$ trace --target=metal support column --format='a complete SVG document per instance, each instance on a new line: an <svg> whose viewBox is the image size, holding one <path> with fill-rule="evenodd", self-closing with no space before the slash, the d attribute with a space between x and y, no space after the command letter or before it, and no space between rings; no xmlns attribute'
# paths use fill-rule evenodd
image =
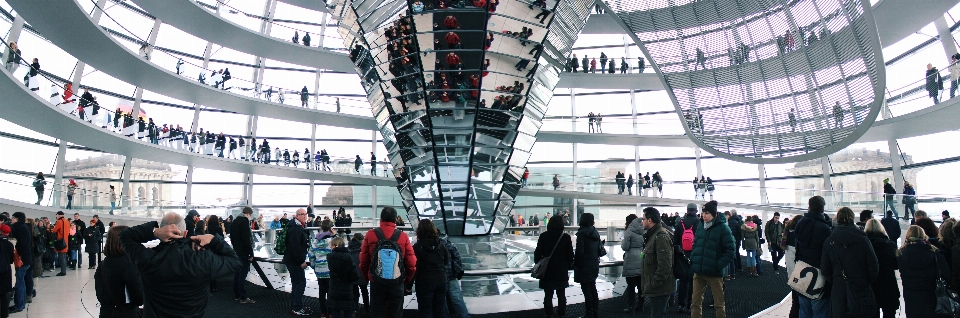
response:
<svg viewBox="0 0 960 318"><path fill-rule="evenodd" d="M822 195L826 202L826 206L828 210L833 210L832 206L833 200L833 188L831 178L832 171L828 157L825 156L820 159L821 161L821 167L823 176Z"/></svg>
<svg viewBox="0 0 960 318"><path fill-rule="evenodd" d="M124 208L128 213L131 207L130 182L132 167L132 157L126 155L122 171L122 176L121 199L121 212ZM188 187L188 197L189 195L189 185Z"/></svg>
<svg viewBox="0 0 960 318"><path fill-rule="evenodd" d="M192 207L192 191L194 168L193 166L188 166L186 176L187 177L186 182L187 182L186 189L185 204L185 208L188 212Z"/></svg>
<svg viewBox="0 0 960 318"><path fill-rule="evenodd" d="M703 178L702 169L701 154L701 150L698 146L696 149L695 147L695 157L696 173L696 177L698 178Z"/></svg>
<svg viewBox="0 0 960 318"><path fill-rule="evenodd" d="M904 185L904 176L902 172L902 165L905 164L903 161L898 144L896 139L888 140L888 145L890 153L891 160L894 185L898 192L903 190Z"/></svg>
<svg viewBox="0 0 960 318"><path fill-rule="evenodd" d="M65 167L65 162L66 142L60 139L56 162L55 171L55 179L51 195L52 199L52 206L59 208L61 207L60 202L63 185L62 178L63 180L63 171Z"/></svg>
<svg viewBox="0 0 960 318"><path fill-rule="evenodd" d="M577 143L572 143L572 189L569 191L577 191L577 167L578 163L577 154ZM577 130L576 98L575 88L570 88L571 119L572 126L571 128L571 132L576 132ZM578 198L571 198L573 211L571 211L571 224L578 224Z"/></svg>
<svg viewBox="0 0 960 318"><path fill-rule="evenodd" d="M759 179L760 193L761 198L760 202L764 205L769 204L769 201L765 184L765 179L766 177L764 164L758 164Z"/></svg>
<svg viewBox="0 0 960 318"><path fill-rule="evenodd" d="M371 194L372 220L376 220L379 218L379 214L377 212L377 189L376 185L372 185L371 188L372 189ZM373 130L371 133L371 152L376 153L377 139L377 131ZM409 223L414 221L408 220Z"/></svg>
<svg viewBox="0 0 960 318"><path fill-rule="evenodd" d="M18 42L20 33L24 24L24 19L18 14L14 19L10 30L7 37L7 42ZM1 57L0 55L0 60L6 61L10 50L9 46L5 46Z"/></svg>
<svg viewBox="0 0 960 318"><path fill-rule="evenodd" d="M938 18L939 19L934 20L934 24L937 30L940 41L943 47L946 54L948 64L952 64L950 57L958 53L958 49L951 32L948 24L944 15Z"/></svg>
<svg viewBox="0 0 960 318"><path fill-rule="evenodd" d="M315 151L316 137L316 133L317 125L311 123L311 133L310 152L305 155L306 159L312 157ZM311 179L309 185L309 193L308 206L313 207L314 203L314 194L315 180ZM315 169L318 162L314 161ZM307 167L308 169L311 167Z"/></svg>

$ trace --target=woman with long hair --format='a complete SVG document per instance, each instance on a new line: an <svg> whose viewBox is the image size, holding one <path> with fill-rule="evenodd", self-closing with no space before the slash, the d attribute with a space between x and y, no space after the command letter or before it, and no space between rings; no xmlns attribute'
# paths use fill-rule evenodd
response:
<svg viewBox="0 0 960 318"><path fill-rule="evenodd" d="M890 240L884 228L879 220L875 219L869 219L866 223L864 231L870 241L879 265L879 272L876 280L872 285L873 290L879 309L883 311L883 318L889 318L896 317L896 312L899 308L900 291L895 275L898 268L896 253L896 243Z"/></svg>
<svg viewBox="0 0 960 318"><path fill-rule="evenodd" d="M417 259L416 264L416 273L414 278L416 286L418 309L421 317L447 317L446 295L447 289L446 265L450 260L446 248L439 238L439 232L433 222L429 219L421 219L416 229L417 241L413 247Z"/></svg>
<svg viewBox="0 0 960 318"><path fill-rule="evenodd" d="M906 317L936 317L935 310L937 302L936 291L937 280L942 277L949 277L950 269L945 259L935 246L931 244L923 228L917 225L912 225L907 229L902 245L897 251L897 258L903 290L903 295ZM922 221L927 219L919 219L918 224Z"/></svg>
<svg viewBox="0 0 960 318"><path fill-rule="evenodd" d="M538 262L544 258L550 258L544 275L540 277L538 287L544 290L544 299L543 303L545 314L549 317L553 315L554 309L553 303L554 293L557 297L557 315L561 317L565 316L566 308L565 288L569 286L569 276L568 271L574 260L574 255L571 237L564 232L564 221L562 216L558 214L550 218L545 232L539 236L534 253L534 263Z"/></svg>
<svg viewBox="0 0 960 318"><path fill-rule="evenodd" d="M119 238L120 233L129 227L118 225L111 227L107 234L104 250L105 258L98 268L94 276L97 299L100 303L100 318L115 317L131 318L139 316L138 307L143 304L143 288L140 274L132 262L126 255Z"/></svg>
<svg viewBox="0 0 960 318"><path fill-rule="evenodd" d="M834 317L873 317L875 313L871 312L849 312L847 306L851 294L856 297L862 297L873 294L873 290L852 289L849 287L860 286L868 286L876 281L879 271L879 265L871 243L864 232L855 225L856 217L853 211L847 207L841 207L834 218L835 225L823 248L823 256L820 268L823 276L831 281L831 309ZM878 306L874 298L873 306Z"/></svg>

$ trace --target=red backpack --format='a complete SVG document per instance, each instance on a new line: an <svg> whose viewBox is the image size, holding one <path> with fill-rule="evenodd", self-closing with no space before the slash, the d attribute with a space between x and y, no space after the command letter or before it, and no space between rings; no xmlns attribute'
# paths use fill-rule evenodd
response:
<svg viewBox="0 0 960 318"><path fill-rule="evenodd" d="M681 247L683 251L688 252L692 251L693 246L694 242L694 236L693 227L687 228L681 219L681 225L683 232L681 238Z"/></svg>

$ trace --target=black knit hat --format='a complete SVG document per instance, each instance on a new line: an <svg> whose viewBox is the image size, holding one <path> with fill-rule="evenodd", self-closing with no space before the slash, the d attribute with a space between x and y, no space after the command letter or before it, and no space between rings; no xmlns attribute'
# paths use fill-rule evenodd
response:
<svg viewBox="0 0 960 318"><path fill-rule="evenodd" d="M717 211L718 202L716 201L708 201L704 206L702 210L702 211L710 214L714 217L718 216L717 215Z"/></svg>

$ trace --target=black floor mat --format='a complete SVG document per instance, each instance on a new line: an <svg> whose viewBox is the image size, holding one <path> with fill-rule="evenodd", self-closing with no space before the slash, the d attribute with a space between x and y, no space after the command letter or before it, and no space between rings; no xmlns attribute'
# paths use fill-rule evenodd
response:
<svg viewBox="0 0 960 318"><path fill-rule="evenodd" d="M741 274L734 280L728 281L725 288L726 312L727 317L736 318L748 317L780 302L790 292L786 282L786 274L782 266L778 275L774 275L770 262L764 262L764 275L760 277L751 277ZM219 281L219 292L211 294L211 298L206 311L206 317L275 317L289 315L289 293L269 289L247 282L246 288L249 298L256 300L256 304L242 305L233 300L232 281ZM600 301L600 317L648 317L649 313L645 312L641 315L624 313L625 303L620 297ZM481 318L507 317L530 318L543 316L543 310L524 311L477 315L470 316ZM581 303L568 306L566 317L582 317L584 312L584 307ZM305 305L313 308L315 313L319 311L319 304L316 298L306 297ZM689 317L689 314L681 314L672 308L668 312L668 317ZM704 308L703 317L716 317L713 308ZM417 311L406 310L403 317L419 317Z"/></svg>

